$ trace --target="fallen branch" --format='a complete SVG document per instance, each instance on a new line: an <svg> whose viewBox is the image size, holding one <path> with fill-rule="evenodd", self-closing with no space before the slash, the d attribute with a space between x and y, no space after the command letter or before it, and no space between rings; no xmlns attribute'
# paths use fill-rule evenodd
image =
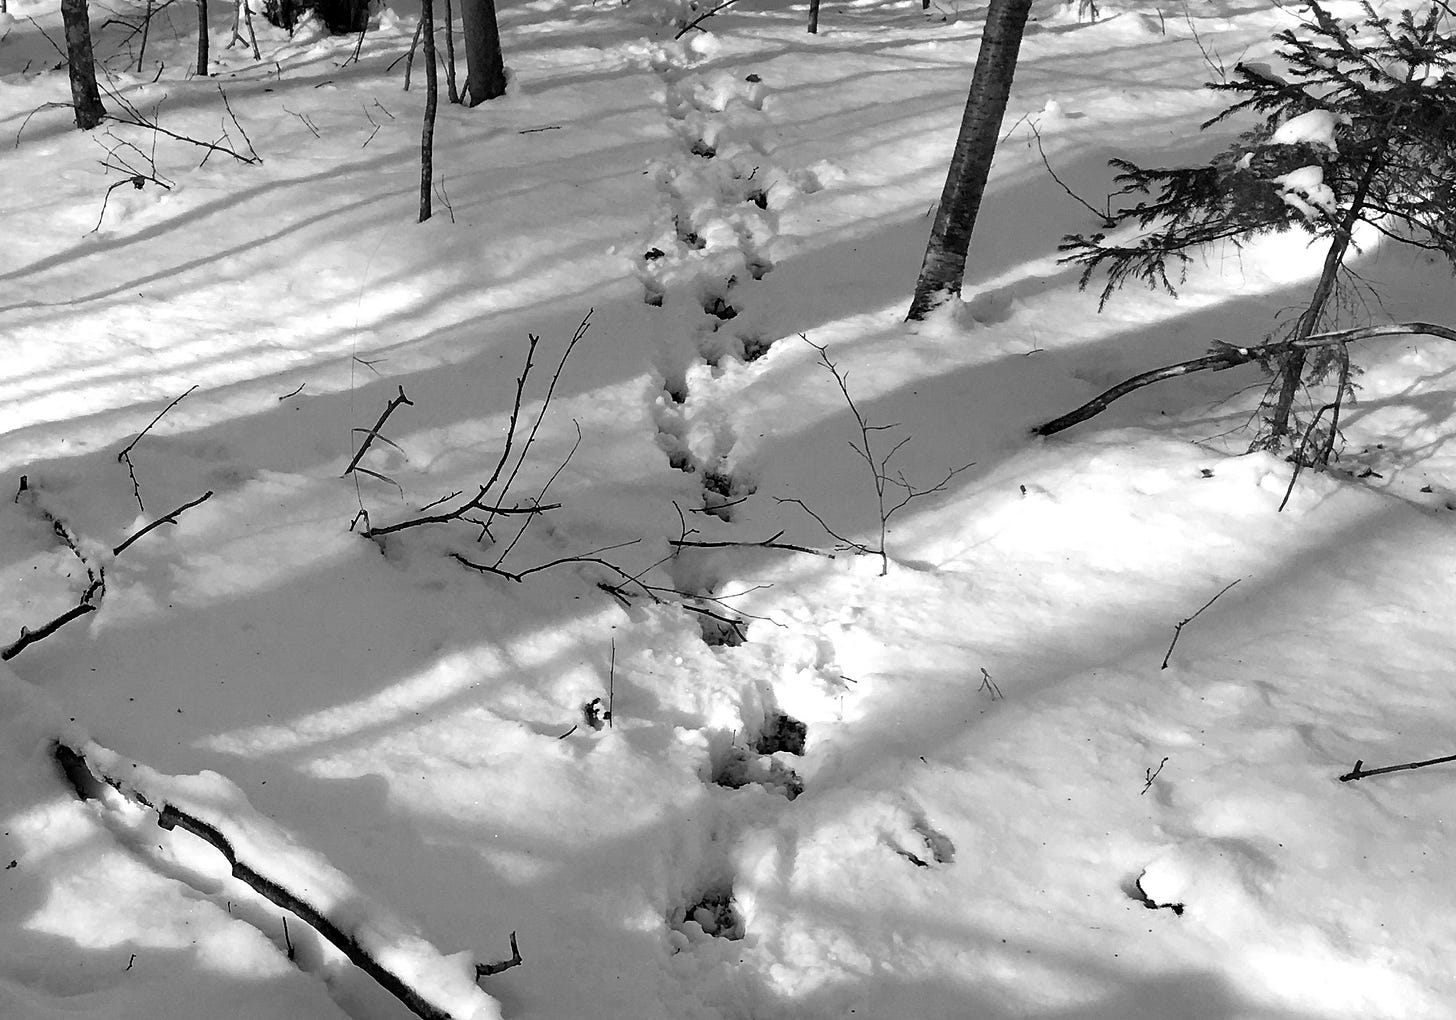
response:
<svg viewBox="0 0 1456 1020"><path fill-rule="evenodd" d="M1272 357L1287 351L1333 346L1390 336L1425 335L1456 341L1456 329L1426 322L1409 322L1359 328L1313 335L1301 340L1286 340L1244 347L1215 340L1210 355L1152 370L1133 377L1105 391L1074 410L1032 429L1034 435L1050 436L1101 413L1114 401L1138 389L1163 380L1206 370L1219 371Z"/></svg>
<svg viewBox="0 0 1456 1020"><path fill-rule="evenodd" d="M211 498L215 493L211 490L207 490L203 495L192 501L183 504L167 514L145 526L127 538L120 544L113 549L113 555L119 555L136 541L163 524L176 524L178 516L187 510L197 506Z"/></svg>
<svg viewBox="0 0 1456 1020"><path fill-rule="evenodd" d="M1341 782L1357 781L1366 777L1406 770L1412 770L1434 765L1456 761L1456 754L1442 757L1367 770L1363 768L1363 760L1357 760L1352 771L1338 777Z"/></svg>
<svg viewBox="0 0 1456 1020"><path fill-rule="evenodd" d="M1177 641L1184 626L1190 623L1213 604L1219 598L1242 579L1237 578L1222 589L1188 618L1178 622L1175 626L1175 633L1159 669L1168 669L1170 659Z"/></svg>
<svg viewBox="0 0 1456 1020"><path fill-rule="evenodd" d="M414 406L413 402L408 399L403 390L402 386L398 386L398 395L390 400L387 406L373 427L367 430L355 428L354 432L366 432L366 436L344 471L341 477L346 476L355 470L360 461L376 438L380 438L379 433L389 417L400 405Z"/></svg>
<svg viewBox="0 0 1456 1020"><path fill-rule="evenodd" d="M50 524L55 535L74 555L86 572L88 583L76 605L35 628L22 627L17 640L0 649L0 661L8 661L29 646L51 635L68 623L96 611L105 592L105 576L103 568L92 563L83 552L79 542L64 522L36 502L34 507ZM21 488L16 495L17 504L22 493L33 493L26 477L22 476Z"/></svg>
<svg viewBox="0 0 1456 1020"><path fill-rule="evenodd" d="M0 661L8 661L31 644L43 639L56 631L69 622L95 611L99 607L91 602L92 589L88 588L87 593L77 605L44 624L33 629L22 626L18 640L0 649Z"/></svg>
<svg viewBox="0 0 1456 1020"><path fill-rule="evenodd" d="M715 541L682 539L668 540L668 544L675 548L725 548L732 547L777 549L805 553L832 559L836 557L834 553L819 549L787 543L778 542L777 539L783 535L785 531L781 530L768 538L757 542L743 541Z"/></svg>
<svg viewBox="0 0 1456 1020"><path fill-rule="evenodd" d="M306 922L357 966L422 1020L457 1020L383 964L351 933L344 930L303 898L239 858L233 844L221 830L198 816L139 790L133 777L124 781L95 768L82 752L58 740L53 755L79 796L85 799L91 796L90 786L99 780L110 786L127 799L157 813L157 824L166 831L180 828L203 840L217 850L229 864L232 876L247 885L265 899Z"/></svg>
<svg viewBox="0 0 1456 1020"><path fill-rule="evenodd" d="M376 528L366 520L365 537L375 539L410 528L461 521L474 524L480 528L482 537L493 536L489 528L497 515L536 515L560 508L561 504L540 504L539 499L528 505L502 506L527 457L550 405L567 359L588 330L593 309L589 310L578 325L560 358L542 401L540 411L520 447L514 466L507 472L515 446L515 438L524 401L524 392L534 366L534 355L540 343L540 336L528 333L528 346L522 370L517 380L503 448L486 483L479 485L475 495L454 508L434 514L425 514ZM498 496L487 496L498 482L502 483ZM436 500L430 507L458 497L457 493L445 500ZM470 515L477 513L485 515L484 520ZM504 576L510 576L505 571L494 570Z"/></svg>

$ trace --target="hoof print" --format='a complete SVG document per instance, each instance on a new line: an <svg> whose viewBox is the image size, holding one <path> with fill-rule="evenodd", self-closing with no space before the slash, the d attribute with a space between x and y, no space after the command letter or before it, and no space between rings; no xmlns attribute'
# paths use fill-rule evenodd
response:
<svg viewBox="0 0 1456 1020"><path fill-rule="evenodd" d="M704 312L723 321L731 320L739 314L738 309L732 306L722 296L714 296L703 301L703 308Z"/></svg>
<svg viewBox="0 0 1456 1020"><path fill-rule="evenodd" d="M953 862L955 858L955 846L948 836L937 830L922 818L917 818L911 823L909 835L913 835L913 849L908 849L893 839L888 843L894 852L919 868L926 868Z"/></svg>
<svg viewBox="0 0 1456 1020"><path fill-rule="evenodd" d="M1148 909L1169 909L1176 916L1182 916L1186 905L1182 902L1160 902L1153 897L1144 889L1143 880L1146 875L1146 870L1136 878L1125 890L1131 899L1141 903Z"/></svg>
<svg viewBox="0 0 1456 1020"><path fill-rule="evenodd" d="M755 752L764 755L784 752L797 756L803 756L805 752L807 727L805 723L779 711L771 711L765 720L763 728L754 745Z"/></svg>
<svg viewBox="0 0 1456 1020"><path fill-rule="evenodd" d="M745 924L735 905L731 887L721 886L706 891L699 900L686 907L682 921L674 926L691 940L701 932L705 936L729 940L742 940L746 933Z"/></svg>
<svg viewBox="0 0 1456 1020"><path fill-rule="evenodd" d="M755 258L748 261L747 268L750 275L754 280L760 280L773 269L773 264L766 259L760 258Z"/></svg>
<svg viewBox="0 0 1456 1020"><path fill-rule="evenodd" d="M723 615L710 616L700 612L698 618L701 636L705 644L711 647L736 647L746 642L746 632L744 628L744 622L740 619Z"/></svg>
<svg viewBox="0 0 1456 1020"><path fill-rule="evenodd" d="M714 146L703 139L696 139L689 148L690 154L707 159L713 159L718 152Z"/></svg>
<svg viewBox="0 0 1456 1020"><path fill-rule="evenodd" d="M750 336L741 338L742 346L742 360L746 363L751 363L758 360L768 353L774 342L773 340Z"/></svg>
<svg viewBox="0 0 1456 1020"><path fill-rule="evenodd" d="M760 755L756 755L741 747L734 746L727 749L727 753L714 770L711 779L715 785L734 790L756 785L770 792L778 793L789 801L793 801L804 792L805 784L797 772L780 762Z"/></svg>

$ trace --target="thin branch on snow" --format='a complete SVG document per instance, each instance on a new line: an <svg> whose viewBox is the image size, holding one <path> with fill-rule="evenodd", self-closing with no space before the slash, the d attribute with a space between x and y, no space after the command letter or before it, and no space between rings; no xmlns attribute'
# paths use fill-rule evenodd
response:
<svg viewBox="0 0 1456 1020"><path fill-rule="evenodd" d="M1175 633L1159 669L1167 669L1169 664L1174 648L1184 626L1190 623L1242 579L1235 579L1223 588L1188 618L1182 620L1175 624Z"/></svg>
<svg viewBox="0 0 1456 1020"><path fill-rule="evenodd" d="M126 464L133 485L134 495L138 503L139 509L145 509L141 499L140 488L130 456L131 452L141 440L168 412L192 392L198 388L198 383L194 385L174 399L125 447L117 454L117 462Z"/></svg>
<svg viewBox="0 0 1456 1020"><path fill-rule="evenodd" d="M562 353L542 401L541 408L517 452L515 440L524 401L525 389L534 367L534 356L540 342L540 336L528 333L528 346L522 370L518 377L502 450L486 483L478 486L476 494L458 506L433 514L424 514L391 524L377 527L369 523L366 514L363 535L376 541L384 536L411 528L462 521L473 524L480 528L481 537L494 537L490 529L496 516L525 515L532 516L561 508L559 503L543 504L537 500L528 505L501 506L527 459L542 422L548 412L567 359L589 329L592 310L588 310ZM457 494L429 505L436 506L458 497ZM498 493L491 495L498 482L502 483ZM517 454L514 465L509 467L513 452ZM507 571L493 570L503 576L511 576Z"/></svg>
<svg viewBox="0 0 1456 1020"><path fill-rule="evenodd" d="M409 400L405 394L403 388L399 385L397 397L392 398L372 428L367 430L355 428L354 432L366 432L365 438L340 477L346 476L353 472L375 439L379 438L388 443L390 442L379 434L391 414L401 405L414 406L413 401Z"/></svg>
<svg viewBox="0 0 1456 1020"><path fill-rule="evenodd" d="M1417 769L1439 764L1456 761L1456 755L1449 755L1436 758L1371 769L1363 769L1363 759L1357 760L1352 771L1338 777L1340 782L1346 782L1357 781L1367 777L1400 771Z"/></svg>
<svg viewBox="0 0 1456 1020"><path fill-rule="evenodd" d="M476 964L477 978L491 976L520 965L524 962L519 951L516 932L512 930L510 937L511 957L507 960L489 964Z"/></svg>
<svg viewBox="0 0 1456 1020"><path fill-rule="evenodd" d="M214 494L213 490L208 490L201 496L176 508L169 513L148 524L127 538L113 549L113 555L119 555L136 541L163 524L176 524L178 516L187 510L197 506L211 498Z"/></svg>

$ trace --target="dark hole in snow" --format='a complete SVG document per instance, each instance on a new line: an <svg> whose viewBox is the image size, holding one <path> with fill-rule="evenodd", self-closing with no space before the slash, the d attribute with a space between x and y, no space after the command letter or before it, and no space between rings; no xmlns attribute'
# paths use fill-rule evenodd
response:
<svg viewBox="0 0 1456 1020"><path fill-rule="evenodd" d="M1162 903L1154 901L1144 890L1141 884L1141 875L1133 881L1130 888L1124 888L1129 897L1141 903L1148 909L1170 909L1176 916L1181 916L1185 909L1185 904L1180 902Z"/></svg>
<svg viewBox="0 0 1456 1020"><path fill-rule="evenodd" d="M773 345L774 340L757 337L743 337L742 341L743 351L743 360L747 363L751 363L763 357Z"/></svg>
<svg viewBox="0 0 1456 1020"><path fill-rule="evenodd" d="M724 321L730 320L738 316L738 310L730 304L721 296L714 296L705 300L703 304L704 312Z"/></svg>
<svg viewBox="0 0 1456 1020"><path fill-rule="evenodd" d="M949 837L935 829L922 819L913 826L914 830L921 836L932 860L936 863L941 864L953 862L955 857L955 847Z"/></svg>
<svg viewBox="0 0 1456 1020"><path fill-rule="evenodd" d="M735 480L730 473L709 470L703 474L703 486L706 491L727 498L734 494Z"/></svg>
<svg viewBox="0 0 1456 1020"><path fill-rule="evenodd" d="M769 791L778 793L791 802L804 792L805 785L801 777L792 769L773 759L753 754L746 749L736 746L730 746L717 762L711 776L711 782L722 787L735 790L756 784Z"/></svg>
<svg viewBox="0 0 1456 1020"><path fill-rule="evenodd" d="M707 891L701 899L687 908L683 924L694 921L707 935L730 940L742 940L745 934L745 926L734 905L731 888L721 888Z"/></svg>
<svg viewBox="0 0 1456 1020"><path fill-rule="evenodd" d="M658 290L651 288L645 288L643 301L647 305L657 307L662 307L664 302L664 293Z"/></svg>
<svg viewBox="0 0 1456 1020"><path fill-rule="evenodd" d="M755 743L754 748L759 754L768 755L783 751L801 757L805 751L807 724L779 711L773 711L766 718L763 729Z"/></svg>
<svg viewBox="0 0 1456 1020"><path fill-rule="evenodd" d="M694 155L708 159L716 157L716 148L704 139L697 139L692 144L689 151Z"/></svg>
<svg viewBox="0 0 1456 1020"><path fill-rule="evenodd" d="M745 77L745 81L752 83L760 83L762 80L760 76L756 73L750 73Z"/></svg>
<svg viewBox="0 0 1456 1020"><path fill-rule="evenodd" d="M678 405L685 404L687 397L687 393L685 385L674 385L668 384L664 389L671 402Z"/></svg>
<svg viewBox="0 0 1456 1020"><path fill-rule="evenodd" d="M744 643L746 636L742 621L731 617L723 619L698 613L700 632L704 643L711 647L736 647Z"/></svg>
<svg viewBox="0 0 1456 1020"><path fill-rule="evenodd" d="M676 451L669 454L669 463L672 468L685 473L693 473L695 469L686 453L680 451Z"/></svg>
<svg viewBox="0 0 1456 1020"><path fill-rule="evenodd" d="M675 230L679 240L695 249L701 249L705 247L705 243L699 235L689 227L685 226L680 219L675 221Z"/></svg>
<svg viewBox="0 0 1456 1020"><path fill-rule="evenodd" d="M766 259L756 258L750 260L747 265L748 272L754 280L760 280L772 270L773 264Z"/></svg>
<svg viewBox="0 0 1456 1020"><path fill-rule="evenodd" d="M643 261L653 261L665 257L665 253L659 248L653 247L642 255Z"/></svg>
<svg viewBox="0 0 1456 1020"><path fill-rule="evenodd" d="M605 723L610 718L604 699L600 697L596 697L582 706L582 714L585 724L594 730L601 730Z"/></svg>
<svg viewBox="0 0 1456 1020"><path fill-rule="evenodd" d="M761 209L767 210L768 206L767 194L761 190L755 190L745 196L745 201L751 202Z"/></svg>

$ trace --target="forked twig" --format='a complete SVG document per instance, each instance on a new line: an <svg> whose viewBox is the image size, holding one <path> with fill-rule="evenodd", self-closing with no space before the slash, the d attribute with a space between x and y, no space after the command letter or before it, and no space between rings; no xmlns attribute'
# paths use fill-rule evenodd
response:
<svg viewBox="0 0 1456 1020"><path fill-rule="evenodd" d="M402 386L398 386L398 396L392 398L372 428L366 430L355 428L355 432L363 431L367 433L363 441L342 474L342 478L353 472L375 439L380 437L380 431L392 413L401 405L414 406L413 402L406 397Z"/></svg>
<svg viewBox="0 0 1456 1020"><path fill-rule="evenodd" d="M196 383L169 403L117 456L117 462L126 464L134 489L134 494L140 509L145 510L141 497L139 483L134 472L134 466L130 458L130 453L145 435L174 407L193 391L199 387Z"/></svg>

